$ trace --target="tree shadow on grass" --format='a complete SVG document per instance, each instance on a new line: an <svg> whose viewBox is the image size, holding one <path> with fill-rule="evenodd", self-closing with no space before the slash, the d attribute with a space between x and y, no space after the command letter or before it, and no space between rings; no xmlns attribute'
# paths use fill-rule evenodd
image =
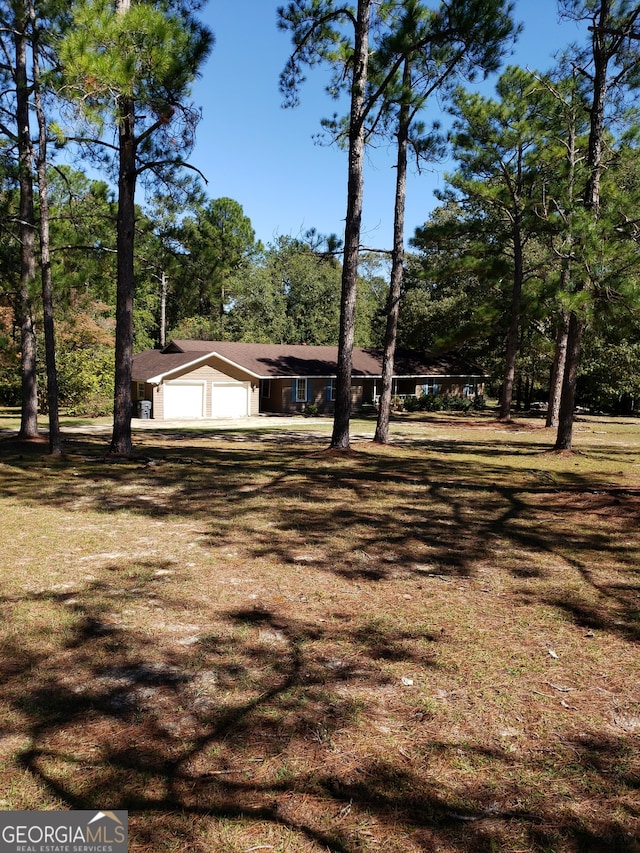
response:
<svg viewBox="0 0 640 853"><path fill-rule="evenodd" d="M437 711L422 723L408 717L411 707L383 666L388 661L434 666L423 649L447 643L443 637L399 628L390 620L372 618L366 627L349 623L324 625L262 607L223 612L215 627L187 645L123 626L109 584L93 584L74 591L75 604L70 620L65 596L32 595L20 604L31 609L32 618L62 610L68 629L42 652L43 637L32 634L27 642L5 641L2 650L6 737L19 732L28 741L15 757L16 768L35 780L49 801L73 809L122 808L131 811L131 853L177 849L231 851L289 840L294 850L352 853L382 849L399 853L423 850L478 851L529 849L637 851L638 847L628 828L638 824L638 767L631 743L626 738L584 733L555 745L553 778L549 777L549 752L529 754L527 774L502 746L479 743L437 724ZM135 577L123 594L148 595L152 589ZM380 733L389 727L412 732L394 741ZM583 813L573 806L590 803ZM553 793L562 790L559 806ZM545 779L551 790L538 787Z"/></svg>
<svg viewBox="0 0 640 853"><path fill-rule="evenodd" d="M393 578L434 576L474 578L483 562L500 560L504 553L520 555L508 567L513 577L544 577L541 555L577 574L601 598L552 596L545 599L580 624L603 627L636 640L640 635L636 597L640 545L633 534L640 519L640 499L636 492L598 485L590 474L566 473L564 485L551 486L538 469L513 469L508 453L519 459L522 453L539 454L540 448L524 434L521 443L496 455L496 443L413 439L406 444L414 450L359 452L348 458L303 452L282 434L236 443L232 432L221 441L189 446L189 439L160 446L148 435L143 459L109 464L97 455L103 444L96 437L76 436L69 443L67 460L51 461L39 450L26 457L6 454L0 477L0 494L20 502L70 511L129 512L155 521L177 517L197 523L199 540L210 548L239 547L249 560L278 560L284 565L300 562L347 580L375 583ZM613 567L613 575L605 580L591 567L595 553ZM315 436L319 447L326 440Z"/></svg>
<svg viewBox="0 0 640 853"><path fill-rule="evenodd" d="M236 851L267 844L308 851L528 850L637 850L637 759L629 748L640 724L633 706L621 710L622 736L568 726L522 755L463 730L464 709L444 712L433 698L423 708L402 692L397 673L402 665L423 674L436 671L448 636L395 619L392 609L368 613L366 619L337 618L329 600L325 621L263 603L221 611L207 628L170 635L160 623L183 610L178 586L165 586L154 576L173 567L167 560L137 556L135 571L122 574L120 561L107 562L101 579L75 585L74 589L38 591L5 598L3 733L29 738L13 768L36 780L43 799L72 808L127 807L132 813L134 851L173 849ZM579 624L596 626L623 640L638 639L635 605L638 544L627 520L637 517L637 495L595 493L589 477L571 479L576 491L555 489L535 475L515 483L509 466L492 459L489 444L475 462L419 455L353 454L349 459L296 453L285 445L244 441L212 447L149 448L148 459L108 465L93 455L91 441L78 446L76 458L45 466L38 456L4 463L0 486L3 494L24 504L63 510L70 524L86 510L123 513L128 531L135 519L190 523L205 554L234 545L244 568L267 561L290 567L300 559L318 575L366 590L389 581L412 594L425 577L436 576L450 583L479 578L485 564L501 567L520 586L520 601L549 605ZM571 573L572 590L528 587L525 582L543 580L548 565L540 556ZM132 628L125 612L136 605L150 608L148 628ZM36 625L21 633L17 613L30 615ZM33 793L19 805L38 807ZM597 559L611 564L603 578Z"/></svg>

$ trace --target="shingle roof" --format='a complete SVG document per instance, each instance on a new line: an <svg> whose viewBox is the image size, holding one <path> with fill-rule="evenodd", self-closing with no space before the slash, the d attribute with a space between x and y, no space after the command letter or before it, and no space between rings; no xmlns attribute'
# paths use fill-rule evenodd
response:
<svg viewBox="0 0 640 853"><path fill-rule="evenodd" d="M158 379L175 370L215 355L243 369L257 378L296 377L332 377L336 375L338 347L262 344L192 340L173 340L162 350L147 350L134 357L133 380L140 381ZM453 356L430 357L423 353L404 351L397 351L395 359L394 375L399 377L458 376L484 376L482 369ZM352 363L353 376L380 377L382 369L382 350L354 348Z"/></svg>
<svg viewBox="0 0 640 853"><path fill-rule="evenodd" d="M132 372L132 377L134 381L143 381L148 380L155 376L162 375L184 366L196 360L193 353L163 353L159 350L146 350L134 356Z"/></svg>

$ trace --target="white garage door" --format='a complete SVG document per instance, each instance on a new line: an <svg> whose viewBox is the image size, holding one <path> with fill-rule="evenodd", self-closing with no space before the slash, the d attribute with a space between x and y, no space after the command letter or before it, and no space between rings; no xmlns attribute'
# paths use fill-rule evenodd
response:
<svg viewBox="0 0 640 853"><path fill-rule="evenodd" d="M212 417L217 418L236 418L249 416L249 383L213 383L212 388Z"/></svg>
<svg viewBox="0 0 640 853"><path fill-rule="evenodd" d="M204 414L204 382L169 381L164 384L164 418L169 419L192 418L202 418Z"/></svg>

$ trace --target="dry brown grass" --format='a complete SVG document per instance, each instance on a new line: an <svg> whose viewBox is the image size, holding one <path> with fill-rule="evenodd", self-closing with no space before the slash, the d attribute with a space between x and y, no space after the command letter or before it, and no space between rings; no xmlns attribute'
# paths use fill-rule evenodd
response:
<svg viewBox="0 0 640 853"><path fill-rule="evenodd" d="M42 444L18 445L9 435L0 445L0 508L3 524L0 732L0 808L128 808L131 851L402 853L466 851L640 851L640 817L640 653L640 423L586 418L576 428L576 455L549 453L550 436L537 421L518 421L509 427L484 419L434 417L395 423L391 447L371 444L372 425L356 422L352 454L326 453L329 424L298 422L255 430L146 430L136 435L137 460L106 462L106 435L67 433L63 460L49 459Z"/></svg>

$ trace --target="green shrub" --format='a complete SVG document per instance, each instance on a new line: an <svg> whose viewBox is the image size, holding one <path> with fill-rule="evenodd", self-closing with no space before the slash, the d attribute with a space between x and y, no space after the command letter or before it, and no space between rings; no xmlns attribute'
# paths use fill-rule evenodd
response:
<svg viewBox="0 0 640 853"><path fill-rule="evenodd" d="M431 394L423 394L420 398L420 408L422 411L437 412L444 410L445 406L445 399L443 396Z"/></svg>
<svg viewBox="0 0 640 853"><path fill-rule="evenodd" d="M420 399L415 396L409 396L404 399L404 409L408 412L415 412L421 409L420 401L421 403L421 397Z"/></svg>
<svg viewBox="0 0 640 853"><path fill-rule="evenodd" d="M7 368L0 368L0 404L6 406L20 406L22 398L22 390L21 375L19 371L19 367L16 369L9 367Z"/></svg>
<svg viewBox="0 0 640 853"><path fill-rule="evenodd" d="M416 412L420 411L427 412L454 411L468 412L476 406L477 399L448 394L442 395L423 394L419 397L412 396L406 397L402 403L404 410L408 412ZM484 398L481 398L481 403L476 407L484 408ZM401 401L397 401L399 406Z"/></svg>
<svg viewBox="0 0 640 853"><path fill-rule="evenodd" d="M474 410L478 411L482 411L486 409L487 404L484 395L476 395L473 400L472 406Z"/></svg>
<svg viewBox="0 0 640 853"><path fill-rule="evenodd" d="M473 407L473 401L467 397L451 395L446 395L446 403L445 408L450 411L456 411L467 412Z"/></svg>
<svg viewBox="0 0 640 853"><path fill-rule="evenodd" d="M93 417L112 413L113 407L114 375L114 352L111 347L97 346L92 349L81 348L68 350L62 350L58 353L57 362L59 393L59 402L70 414L91 416Z"/></svg>

